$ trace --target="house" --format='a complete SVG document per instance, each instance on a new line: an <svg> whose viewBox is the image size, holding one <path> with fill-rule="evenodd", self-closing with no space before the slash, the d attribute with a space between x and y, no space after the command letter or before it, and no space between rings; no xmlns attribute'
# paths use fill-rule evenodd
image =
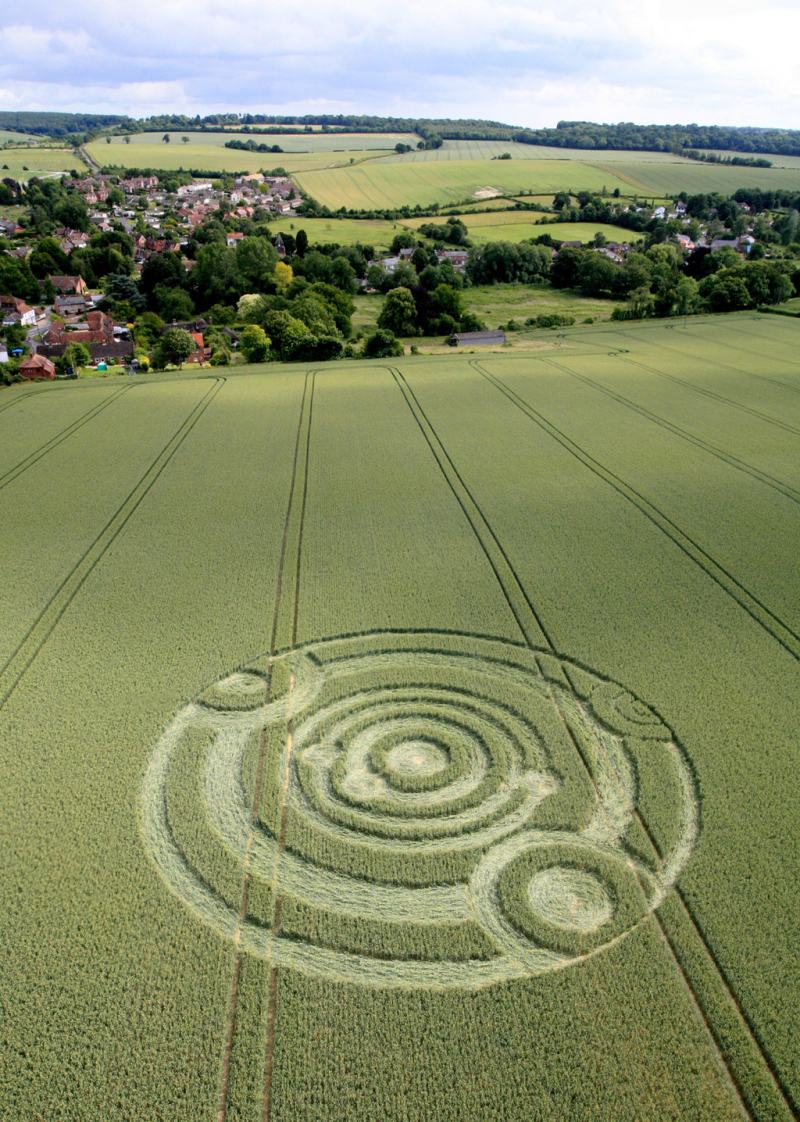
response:
<svg viewBox="0 0 800 1122"><path fill-rule="evenodd" d="M24 233L24 228L15 221L13 220L0 221L0 236L13 237L18 236Z"/></svg>
<svg viewBox="0 0 800 1122"><path fill-rule="evenodd" d="M62 295L86 295L88 292L88 287L81 276L52 275L47 278L58 293Z"/></svg>
<svg viewBox="0 0 800 1122"><path fill-rule="evenodd" d="M447 250L437 249L436 254L437 260L441 263L449 262L455 271L460 272L465 271L468 260L468 252L465 250Z"/></svg>
<svg viewBox="0 0 800 1122"><path fill-rule="evenodd" d="M190 333L196 345L196 349L185 361L189 364L201 364L209 360L211 356L211 348L206 346L203 333L195 331Z"/></svg>
<svg viewBox="0 0 800 1122"><path fill-rule="evenodd" d="M506 342L506 336L504 330L493 330L455 333L451 335L448 341L457 346L462 346L479 345L483 346L490 345L504 345Z"/></svg>
<svg viewBox="0 0 800 1122"><path fill-rule="evenodd" d="M9 295L0 295L0 314L3 326L19 325L25 327L34 326L36 322L36 311L23 300Z"/></svg>
<svg viewBox="0 0 800 1122"><path fill-rule="evenodd" d="M226 237L226 243L229 248L235 248L244 237L244 234L240 232L229 232Z"/></svg>
<svg viewBox="0 0 800 1122"><path fill-rule="evenodd" d="M117 340L109 342L85 342L89 350L92 362L106 361L110 359L131 359L135 350L132 340ZM68 334L65 342L57 343L45 343L37 345L37 357L46 357L50 358L59 357L63 355L69 342L82 341L69 336Z"/></svg>
<svg viewBox="0 0 800 1122"><path fill-rule="evenodd" d="M43 356L36 354L28 358L20 365L19 372L24 379L31 380L54 380L56 371L54 363L49 359Z"/></svg>
<svg viewBox="0 0 800 1122"><path fill-rule="evenodd" d="M152 190L158 187L158 178L155 176L141 176L122 179L119 185L125 194L135 194L141 191L147 191Z"/></svg>
<svg viewBox="0 0 800 1122"><path fill-rule="evenodd" d="M83 316L94 309L93 300L88 296L76 295L78 296L56 296L53 307L55 314L65 319L73 319Z"/></svg>
<svg viewBox="0 0 800 1122"><path fill-rule="evenodd" d="M731 249L740 254L746 255L750 252L754 239L749 242L742 238L727 239L721 238L715 238L710 244L710 250L715 251L727 248Z"/></svg>
<svg viewBox="0 0 800 1122"><path fill-rule="evenodd" d="M385 273L390 274L394 273L401 260L400 256L396 255L368 261L368 266L379 265Z"/></svg>
<svg viewBox="0 0 800 1122"><path fill-rule="evenodd" d="M90 344L112 343L114 339L114 322L112 318L104 313L96 310L87 313L85 322L71 323L53 323L45 335L43 340L44 344L65 345L71 342Z"/></svg>
<svg viewBox="0 0 800 1122"><path fill-rule="evenodd" d="M609 242L595 251L599 253L615 263L622 263L630 248L627 243L621 243Z"/></svg>
<svg viewBox="0 0 800 1122"><path fill-rule="evenodd" d="M210 325L202 316L190 321L173 321L165 325L162 329L162 334L171 329L178 329L186 331L191 334L206 332Z"/></svg>
<svg viewBox="0 0 800 1122"><path fill-rule="evenodd" d="M89 234L68 228L60 228L55 231L54 235L59 241L63 252L69 253L74 249L86 248L89 243Z"/></svg>

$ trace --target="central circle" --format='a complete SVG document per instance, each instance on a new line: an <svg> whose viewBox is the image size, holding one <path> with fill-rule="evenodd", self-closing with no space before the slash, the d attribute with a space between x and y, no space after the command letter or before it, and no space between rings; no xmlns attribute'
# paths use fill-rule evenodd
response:
<svg viewBox="0 0 800 1122"><path fill-rule="evenodd" d="M533 910L547 922L562 929L582 933L594 931L610 920L615 910L614 905L602 883L595 875L575 868L552 866L539 871L531 880L528 890L528 897Z"/></svg>
<svg viewBox="0 0 800 1122"><path fill-rule="evenodd" d="M449 765L449 755L445 749L438 745L421 739L405 741L391 748L386 754L385 767L388 772L402 777L410 777L422 775L434 775L444 770Z"/></svg>

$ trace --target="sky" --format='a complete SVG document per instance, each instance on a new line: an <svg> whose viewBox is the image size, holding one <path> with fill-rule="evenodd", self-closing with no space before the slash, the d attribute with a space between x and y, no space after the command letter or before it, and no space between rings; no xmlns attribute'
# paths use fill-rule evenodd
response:
<svg viewBox="0 0 800 1122"><path fill-rule="evenodd" d="M0 109L108 112L141 116L163 112L366 113L401 116L474 117L533 127L554 126L559 119L800 127L800 2L796 0L696 0L690 4L650 0L294 0L291 5L268 4L261 0L28 0L24 3L0 3Z"/></svg>

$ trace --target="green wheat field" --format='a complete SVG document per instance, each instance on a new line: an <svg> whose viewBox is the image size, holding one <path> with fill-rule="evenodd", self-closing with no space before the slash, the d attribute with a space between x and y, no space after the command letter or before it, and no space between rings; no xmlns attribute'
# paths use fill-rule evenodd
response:
<svg viewBox="0 0 800 1122"><path fill-rule="evenodd" d="M0 736L2 957L0 1115L11 1122L384 1122L790 1121L800 1108L796 870L800 511L800 323L775 315L579 327L528 352L493 351L311 366L267 366L9 389L0 393Z"/></svg>

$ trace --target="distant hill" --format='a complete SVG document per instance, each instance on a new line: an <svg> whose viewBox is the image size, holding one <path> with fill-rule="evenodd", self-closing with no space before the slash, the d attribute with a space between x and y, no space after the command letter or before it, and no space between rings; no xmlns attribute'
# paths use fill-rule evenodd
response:
<svg viewBox="0 0 800 1122"><path fill-rule="evenodd" d="M691 124L643 125L627 122L613 124L584 121L559 121L555 127L534 129L490 120L387 117L361 114L279 115L226 113L197 116L162 114L139 120L107 114L79 114L52 112L0 112L0 129L58 137L107 130L125 132L173 130L204 131L235 126L244 133L275 135L316 126L326 131L415 133L433 148L445 140L495 140L577 149L680 152L716 149L752 155L771 153L800 156L800 130Z"/></svg>
<svg viewBox="0 0 800 1122"><path fill-rule="evenodd" d="M214 114L202 118L173 115L160 115L137 123L137 128L146 130L177 129L202 130L235 125L245 132L279 135L288 131L287 126L300 129L316 125L331 131L406 132L419 134L433 147L437 140L502 140L528 144L593 150L670 151L720 149L748 154L773 153L787 155L800 155L800 130L689 124L685 125L640 125L629 122L606 124L583 121L559 121L555 128L534 129L488 120L384 117L368 115L308 115Z"/></svg>
<svg viewBox="0 0 800 1122"><path fill-rule="evenodd" d="M57 137L86 133L86 132L117 125L127 120L123 116L104 114L79 114L56 112L23 112L0 111L0 129L28 134Z"/></svg>

